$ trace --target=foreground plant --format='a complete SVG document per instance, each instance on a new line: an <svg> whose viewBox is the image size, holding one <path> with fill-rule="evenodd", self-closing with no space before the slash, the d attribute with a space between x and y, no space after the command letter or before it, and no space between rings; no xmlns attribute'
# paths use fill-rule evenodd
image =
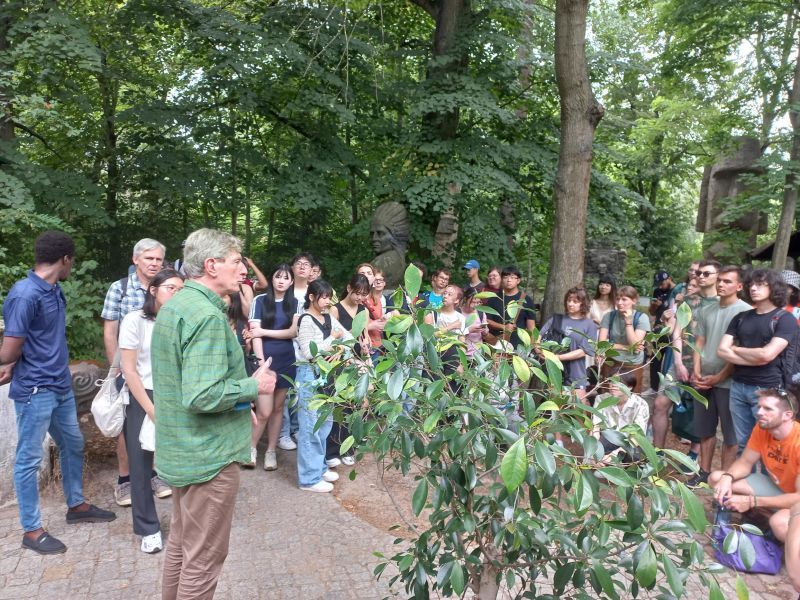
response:
<svg viewBox="0 0 800 600"><path fill-rule="evenodd" d="M348 424L351 434L342 447L343 453L355 445L358 453L370 453L404 475L416 473L417 482L411 501L414 515L426 514L430 526L410 540L396 540L402 549L375 568L377 577L393 562L399 571L389 583L402 582L410 597L463 596L469 587L481 600L495 599L503 586L515 598L559 598L684 597L688 576L696 572L714 600L724 598L712 574L722 569L718 564L704 565L705 552L696 534L705 534L708 524L701 501L674 475L676 466L690 465L684 454L670 450L657 451L638 428L620 431L616 442L638 452L642 458L599 466L604 449L591 433L594 408L579 404L561 392L561 366L555 355L545 349L537 362L527 333L520 333L528 351L501 358L485 347L470 366L461 354L464 371L458 396L442 375L441 349L456 340L440 337L424 320L423 310L389 320L385 356L372 368L324 363L334 376L336 393L316 400ZM421 284L417 270L408 268L404 292L415 298ZM533 377L537 391L517 384ZM353 334L357 337L365 322L356 318ZM565 449L554 443L556 432L567 442Z"/></svg>

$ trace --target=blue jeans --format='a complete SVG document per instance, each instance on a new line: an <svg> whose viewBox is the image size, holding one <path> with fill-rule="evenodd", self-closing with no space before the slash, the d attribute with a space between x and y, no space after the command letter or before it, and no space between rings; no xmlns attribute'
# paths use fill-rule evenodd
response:
<svg viewBox="0 0 800 600"><path fill-rule="evenodd" d="M293 393L291 389L283 406L283 418L281 430L279 436L280 438L287 437L297 432L299 427L298 420L298 414L296 400L292 398L293 394L296 395L296 391ZM295 384L299 385L296 379ZM291 409L290 404L292 404Z"/></svg>
<svg viewBox="0 0 800 600"><path fill-rule="evenodd" d="M327 469L325 461L326 453L326 441L332 427L333 419L331 414L315 432L315 426L319 417L319 412L308 407L319 388L318 376L310 365L299 365L296 378L298 402L297 410L299 426L297 441L297 463L299 486L310 486L319 482Z"/></svg>
<svg viewBox="0 0 800 600"><path fill-rule="evenodd" d="M753 429L757 423L756 415L758 408L758 399L755 393L764 386L762 386L740 383L733 380L730 391L729 408L731 413L738 446L738 454L742 453L748 442Z"/></svg>
<svg viewBox="0 0 800 600"><path fill-rule="evenodd" d="M38 472L43 456L43 442L48 431L58 445L64 495L69 509L84 503L82 478L84 440L78 424L75 400L72 392L55 392L45 389L38 389L28 397L14 400L18 438L14 468L14 481L21 523L25 532L33 531L41 527L41 516L39 508Z"/></svg>

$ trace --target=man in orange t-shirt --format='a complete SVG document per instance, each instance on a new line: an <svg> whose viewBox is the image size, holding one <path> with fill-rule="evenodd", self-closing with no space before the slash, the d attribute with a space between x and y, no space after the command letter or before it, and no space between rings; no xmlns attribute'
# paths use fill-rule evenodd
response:
<svg viewBox="0 0 800 600"><path fill-rule="evenodd" d="M764 389L757 392L758 401L757 422L746 448L728 471L713 471L707 481L714 491L717 502L733 511L741 512L760 507L775 510L769 522L775 538L785 541L790 517L789 508L800 501L800 424L794 420L797 404L793 393L778 389ZM753 473L753 468L760 459L767 473Z"/></svg>

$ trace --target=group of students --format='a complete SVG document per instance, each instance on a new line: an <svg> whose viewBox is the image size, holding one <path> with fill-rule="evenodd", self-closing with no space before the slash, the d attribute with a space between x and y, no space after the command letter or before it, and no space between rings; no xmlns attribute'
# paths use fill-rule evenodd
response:
<svg viewBox="0 0 800 600"><path fill-rule="evenodd" d="M633 423L644 429L652 422L655 446L665 445L665 414L673 404L667 389L677 382L689 383L709 398L709 407L696 406L696 428L700 439L700 472L691 483L708 482L717 426L721 422L724 436L723 471L734 462L737 446L744 448L757 419L759 389L782 386L780 367L772 363L788 344L770 341L791 339L796 317L784 311L776 316L770 307L789 305L787 283L773 271L755 270L746 277L738 267L723 267L711 260L692 265L686 281L678 285L659 272L650 316L638 310L639 294L633 286L617 286L613 277L601 276L592 298L583 286L571 288L564 296L563 312L548 319L541 328L541 338L561 343L557 355L564 366L563 381L579 401L588 402L594 380L617 379L599 391L618 397L619 403L604 408L596 418L594 432L608 459L623 450L602 436L602 429L620 429ZM338 477L335 467L355 462L351 454L340 455L339 446L349 433L330 418L317 428L319 413L311 407L325 381L315 363L317 356L352 338L353 321L361 311L367 311L366 326L349 351L355 360L374 363L380 358L386 322L394 315L408 310L409 303L429 310L425 320L439 330L452 332L463 341L464 353L470 358L482 342L501 349L519 346L519 330L534 331L536 306L521 288L522 275L516 267L491 268L482 282L479 262L470 259L464 266L467 283L463 287L451 284L449 271L440 268L431 273L430 286L415 299L403 298L401 306L394 306L381 271L367 262L359 265L339 295L321 277L321 266L311 254L301 253L263 275L251 260L245 259L256 279L243 281L239 293L228 296L228 320L239 341L251 371L268 362L278 376L274 393L260 395L254 407L249 468L257 466L257 446L266 429L267 443L262 467L269 472L278 468L276 449L297 450L298 483L302 490L329 493ZM145 417L153 418L149 339L156 313L183 285L184 273L160 266L146 284L143 306L123 317L119 330L120 365L132 397L124 428L129 461L134 532L142 536L142 551L159 551L162 543L154 501L153 454L142 450L136 435ZM667 333L665 348L657 353L661 365L653 385L659 392L652 413L640 394L647 357L643 338L654 328ZM689 326L680 328L677 316L682 302L694 309ZM608 342L612 350L595 366L596 343ZM461 366L457 358L445 362L445 374L457 373ZM735 316L749 310L756 313L754 325L749 317L736 319L736 328L728 330ZM746 286L755 309L737 297ZM736 417L733 405L740 400L746 414ZM770 357L745 348L765 348ZM327 359L341 358L341 350ZM507 310L513 301L519 310ZM297 400L288 403L291 392Z"/></svg>

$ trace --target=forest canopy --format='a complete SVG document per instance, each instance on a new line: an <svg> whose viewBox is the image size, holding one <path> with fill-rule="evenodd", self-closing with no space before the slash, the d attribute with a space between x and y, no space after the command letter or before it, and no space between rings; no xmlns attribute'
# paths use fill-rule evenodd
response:
<svg viewBox="0 0 800 600"><path fill-rule="evenodd" d="M0 298L31 262L32 238L44 228L62 228L76 236L86 279L106 283L125 274L134 242L145 236L162 240L173 260L188 232L202 226L221 227L242 237L247 252L263 269L304 249L320 257L327 277L339 284L356 263L370 259L369 220L376 206L389 199L404 203L412 219L409 256L431 266L477 258L484 264L518 263L534 295L541 297L547 275L554 214L553 188L559 151L560 105L554 65L556 2L524 0L302 1L76 0L63 4L43 0L4 2L0 31ZM703 251L703 237L694 230L703 169L731 151L740 135L759 140L762 168L746 192L725 208L724 224L756 209L770 222L759 242L774 237L787 190L796 187L790 98L798 77L798 2L773 3L685 0L652 3L633 0L599 0L589 5L586 58L593 94L605 110L594 139L585 243L626 249L629 258L625 279L647 292L655 268L678 273ZM454 218L458 231L443 253L436 245L436 233L443 215Z"/></svg>

